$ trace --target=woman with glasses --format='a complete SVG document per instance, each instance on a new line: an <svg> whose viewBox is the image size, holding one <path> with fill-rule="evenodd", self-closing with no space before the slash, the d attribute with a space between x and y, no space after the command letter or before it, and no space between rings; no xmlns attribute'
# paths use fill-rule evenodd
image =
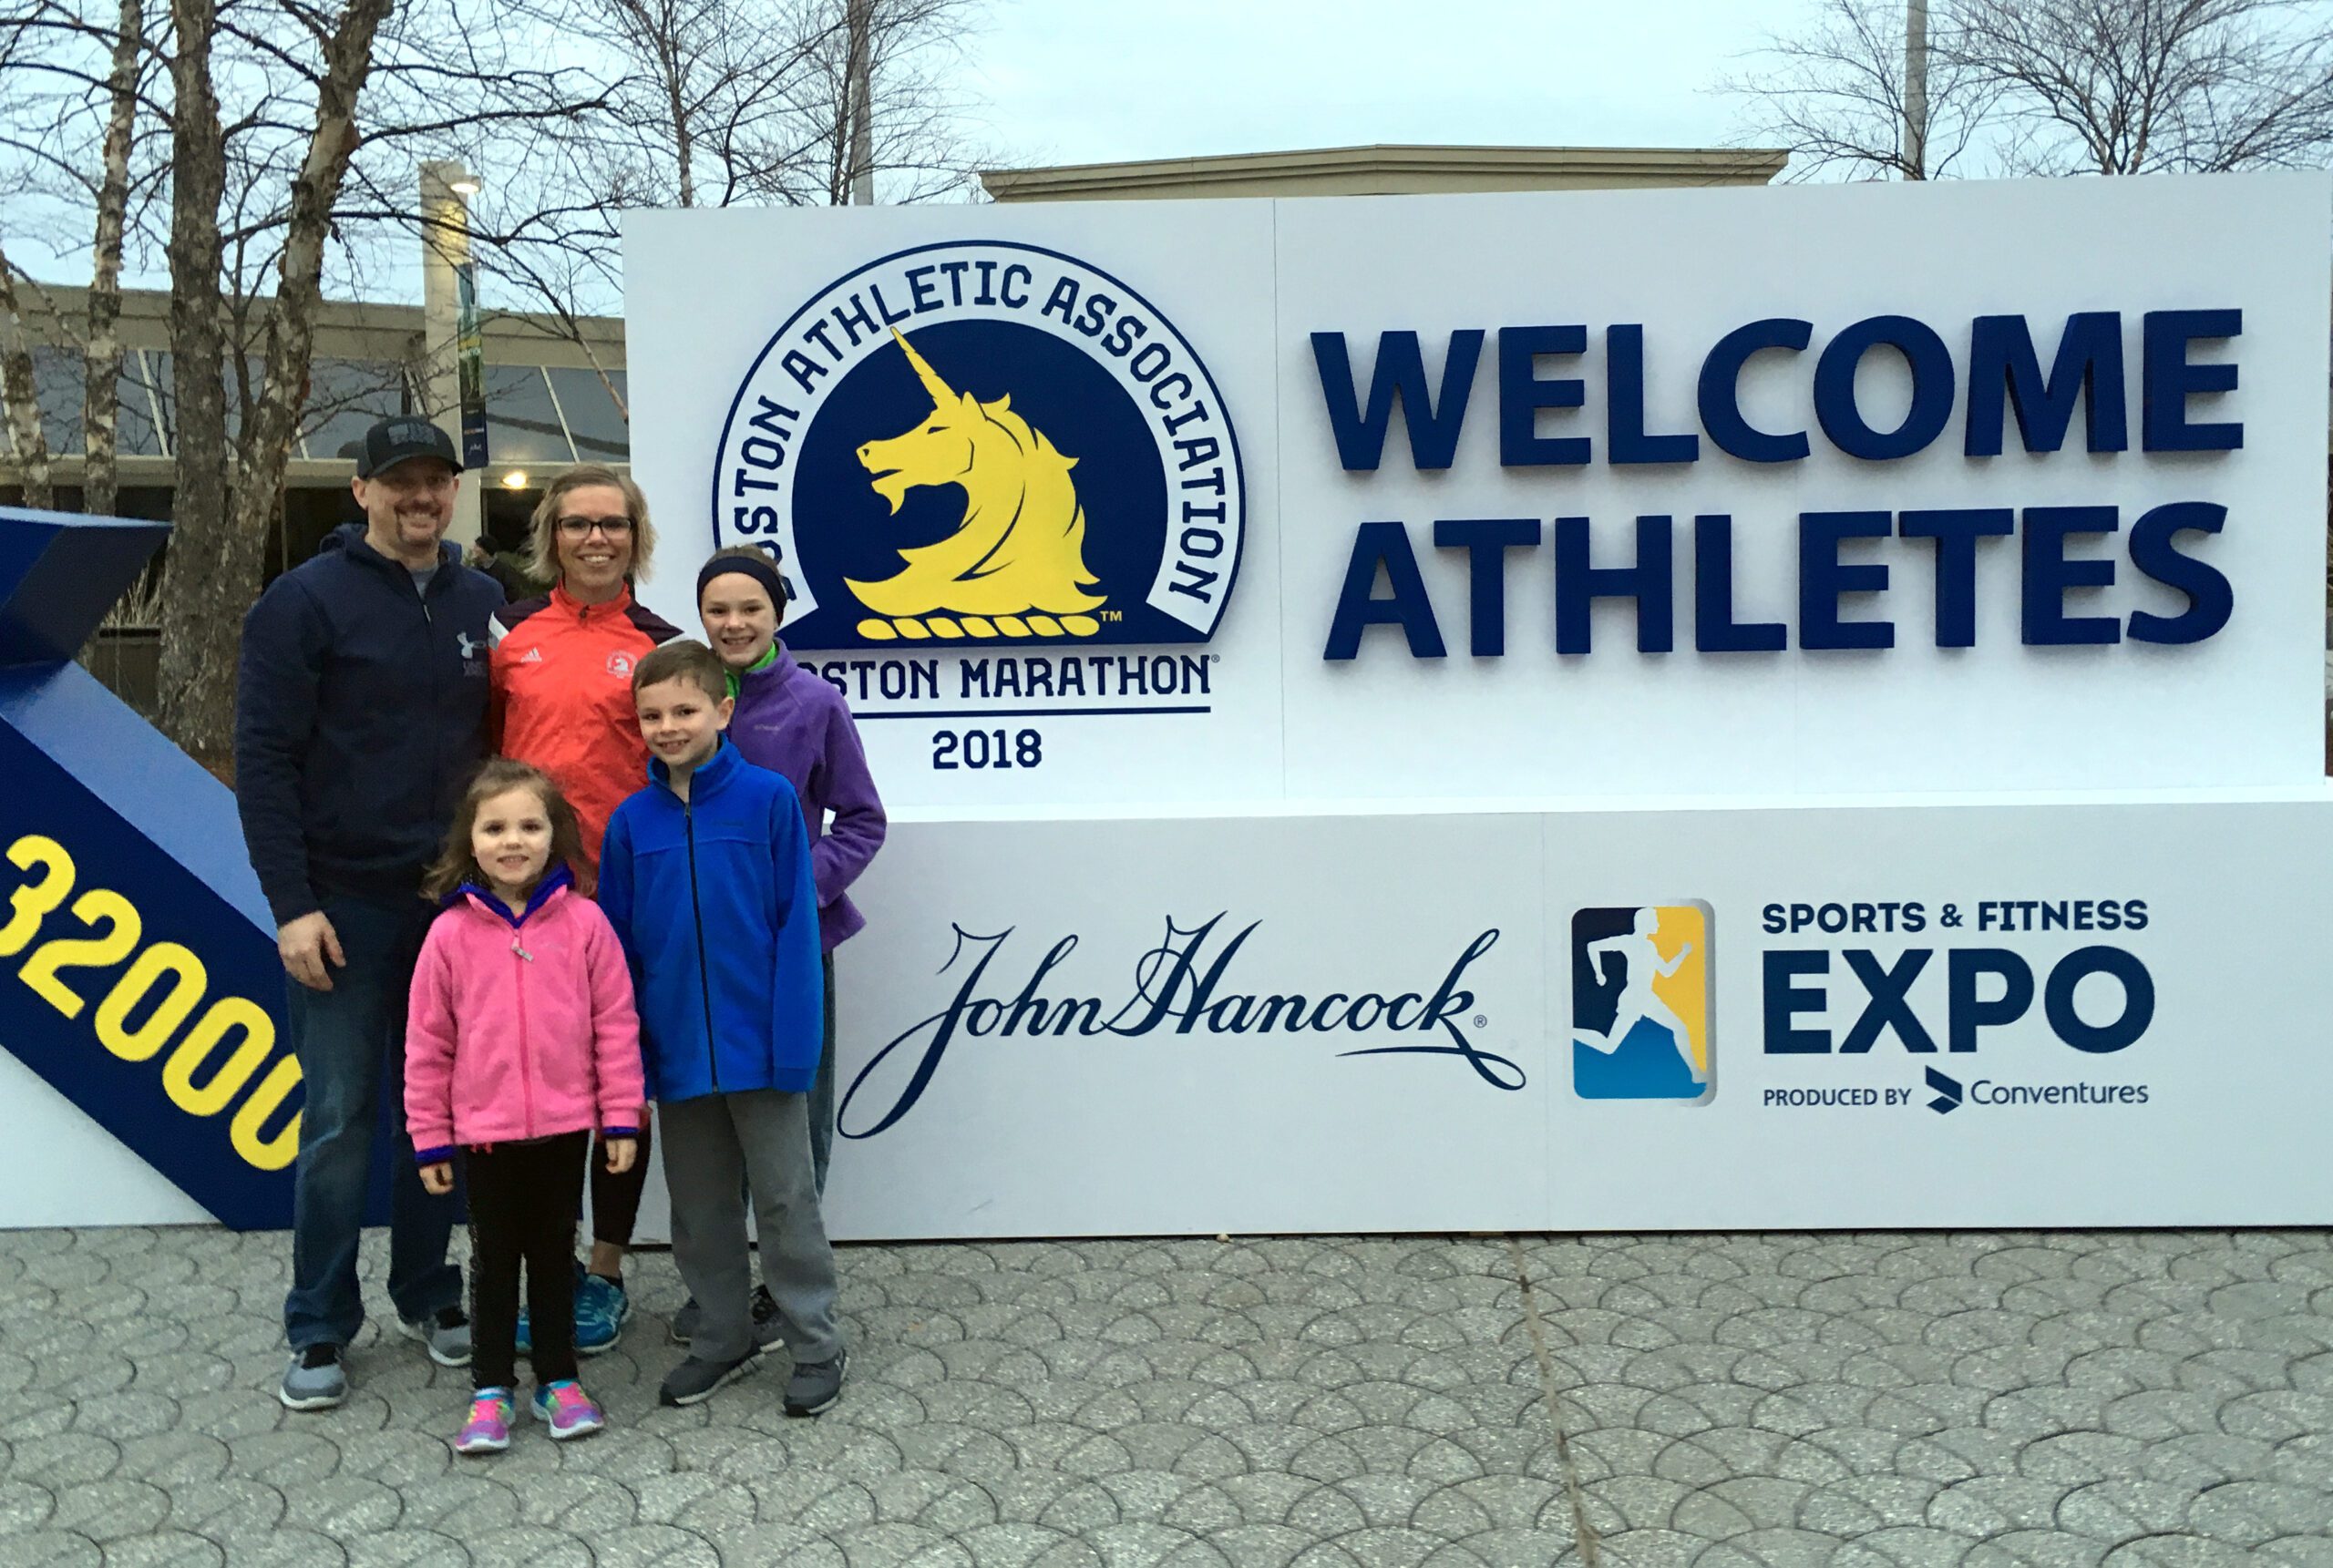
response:
<svg viewBox="0 0 2333 1568"><path fill-rule="evenodd" d="M608 466L579 464L554 478L532 516L529 569L551 589L497 610L490 625L493 723L502 754L530 764L552 776L578 815L586 858L595 871L606 824L617 804L642 784L647 759L630 689L632 665L654 647L679 635L678 630L635 601L630 580L648 566L655 539L643 495L628 477ZM601 1150L592 1150L590 1173L594 1242L574 1294L576 1348L585 1356L612 1348L631 1310L622 1275L648 1169L651 1130L643 1110L637 1157L623 1174L610 1173ZM519 1348L526 1353L530 1327L521 1317Z"/></svg>

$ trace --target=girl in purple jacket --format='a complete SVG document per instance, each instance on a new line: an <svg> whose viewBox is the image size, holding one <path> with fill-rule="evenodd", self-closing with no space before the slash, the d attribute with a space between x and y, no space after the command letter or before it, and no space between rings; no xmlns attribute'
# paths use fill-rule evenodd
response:
<svg viewBox="0 0 2333 1568"><path fill-rule="evenodd" d="M799 798L811 846L826 984L824 1047L808 1104L815 1182L823 1194L835 1126L835 1016L833 950L865 924L847 892L885 841L887 819L846 699L838 688L797 663L776 635L787 601L783 580L768 555L747 546L716 551L697 574L697 600L709 644L726 668L736 707L726 733L745 761L786 776Z"/></svg>
<svg viewBox="0 0 2333 1568"><path fill-rule="evenodd" d="M425 890L446 906L427 935L411 983L405 1081L406 1114L424 1185L435 1194L451 1192L456 1153L460 1153L471 1213L475 1394L454 1448L466 1455L506 1450L513 1416L519 1291L523 1263L532 1327L533 1411L558 1440L598 1431L605 1418L579 1385L572 1328L573 1252L588 1143L597 1129L610 1170L620 1173L636 1159L639 1111L646 1098L630 968L608 917L573 885L583 857L577 816L549 777L528 764L500 758L485 763L467 790Z"/></svg>

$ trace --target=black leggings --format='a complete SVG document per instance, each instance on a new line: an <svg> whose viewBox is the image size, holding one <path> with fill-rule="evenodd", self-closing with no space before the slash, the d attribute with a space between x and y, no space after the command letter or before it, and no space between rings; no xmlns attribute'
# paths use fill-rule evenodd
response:
<svg viewBox="0 0 2333 1568"><path fill-rule="evenodd" d="M573 1328L573 1248L582 1194L582 1167L591 1134L580 1132L541 1139L464 1150L472 1248L474 1388L515 1388L515 1340L522 1261L525 1274L534 1379L540 1385L577 1377Z"/></svg>
<svg viewBox="0 0 2333 1568"><path fill-rule="evenodd" d="M591 1150L590 1173L594 1241L629 1248L648 1174L653 1142L652 1118L644 1110L639 1120L635 1162L621 1175L607 1171L604 1142L595 1143Z"/></svg>

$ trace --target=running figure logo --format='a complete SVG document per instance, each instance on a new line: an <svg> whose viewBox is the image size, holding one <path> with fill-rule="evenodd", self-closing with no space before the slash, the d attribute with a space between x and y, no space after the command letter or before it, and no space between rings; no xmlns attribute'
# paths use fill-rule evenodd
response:
<svg viewBox="0 0 2333 1568"><path fill-rule="evenodd" d="M1083 557L1086 519L1070 474L1078 459L1064 456L1011 407L1010 395L987 402L951 387L895 327L891 333L933 404L931 415L893 438L868 441L857 450L875 488L896 515L909 488L960 485L965 496L964 512L955 529L934 544L900 549L903 569L881 581L848 580L847 585L874 617L859 621L858 632L868 639L1090 637L1100 629L1092 613L1105 604Z"/></svg>
<svg viewBox="0 0 2333 1568"><path fill-rule="evenodd" d="M1574 1085L1579 1097L1704 1102L1714 1094L1710 1023L1710 910L1699 902L1657 906L1584 908L1576 913L1572 924Z"/></svg>

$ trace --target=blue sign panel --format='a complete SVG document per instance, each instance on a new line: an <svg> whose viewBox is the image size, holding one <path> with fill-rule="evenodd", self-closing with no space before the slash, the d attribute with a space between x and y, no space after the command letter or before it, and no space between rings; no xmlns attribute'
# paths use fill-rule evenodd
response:
<svg viewBox="0 0 2333 1568"><path fill-rule="evenodd" d="M282 1028L284 980L266 907L246 861L232 794L70 660L95 624L168 533L165 526L0 508L0 1044L224 1224L242 1229L287 1226L303 1100L301 1073Z"/></svg>

